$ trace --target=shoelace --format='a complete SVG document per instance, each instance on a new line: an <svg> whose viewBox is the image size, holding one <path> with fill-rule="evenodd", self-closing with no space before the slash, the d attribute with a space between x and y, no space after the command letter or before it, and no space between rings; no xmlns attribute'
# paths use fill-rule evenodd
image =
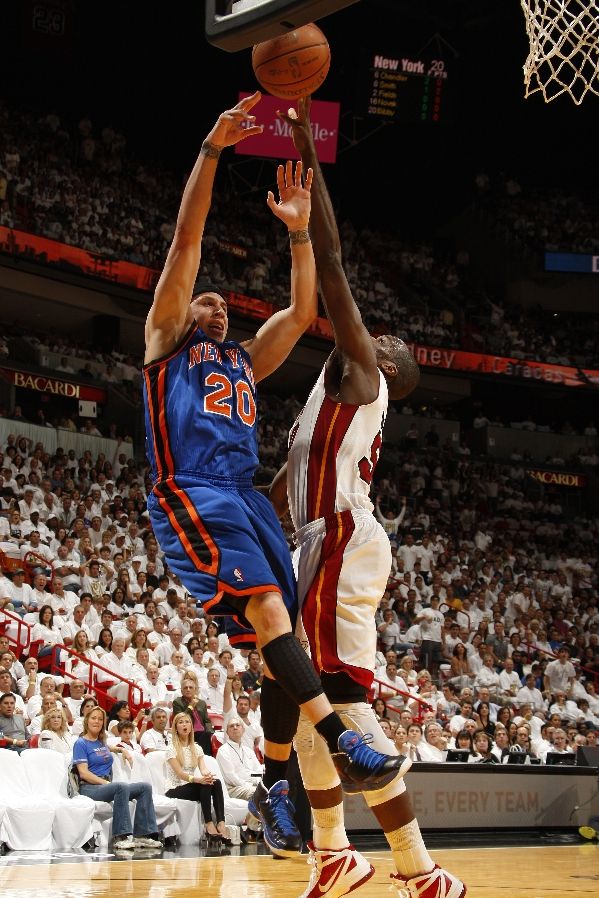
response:
<svg viewBox="0 0 599 898"><path fill-rule="evenodd" d="M295 811L294 806L287 796L283 796L269 799L273 812L276 825L285 833L297 831L293 818Z"/></svg>
<svg viewBox="0 0 599 898"><path fill-rule="evenodd" d="M400 898L412 898L410 891L406 887L401 887L392 882L388 889L393 892ZM391 879L393 880L397 878L391 873Z"/></svg>
<svg viewBox="0 0 599 898"><path fill-rule="evenodd" d="M368 770L376 770L378 766L386 761L388 756L381 753L370 747L370 744L374 738L372 733L366 733L351 747L347 751L352 761Z"/></svg>

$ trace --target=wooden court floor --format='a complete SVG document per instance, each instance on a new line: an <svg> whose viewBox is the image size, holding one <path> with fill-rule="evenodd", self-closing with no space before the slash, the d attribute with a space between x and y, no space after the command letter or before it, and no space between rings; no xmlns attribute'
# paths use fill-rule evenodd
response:
<svg viewBox="0 0 599 898"><path fill-rule="evenodd" d="M310 870L304 858L297 861L275 861L266 855L118 861L94 861L90 858L82 863L46 864L4 866L0 868L0 898L95 898L100 895L115 898L247 898L297 898L304 890ZM574 846L543 846L539 847L458 849L431 852L436 862L458 875L468 884L468 898L586 898L599 895L599 846L590 843ZM374 877L355 894L361 898L391 898L395 893L389 890L389 874L393 869L389 851L365 851L377 871Z"/></svg>

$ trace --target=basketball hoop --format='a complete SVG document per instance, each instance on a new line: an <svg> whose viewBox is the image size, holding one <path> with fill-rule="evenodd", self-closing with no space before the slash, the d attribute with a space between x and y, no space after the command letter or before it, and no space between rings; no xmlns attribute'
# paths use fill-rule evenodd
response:
<svg viewBox="0 0 599 898"><path fill-rule="evenodd" d="M524 66L525 98L540 90L546 103L563 94L568 94L578 106L589 91L599 96L599 0L521 0L530 46L530 51Z"/></svg>

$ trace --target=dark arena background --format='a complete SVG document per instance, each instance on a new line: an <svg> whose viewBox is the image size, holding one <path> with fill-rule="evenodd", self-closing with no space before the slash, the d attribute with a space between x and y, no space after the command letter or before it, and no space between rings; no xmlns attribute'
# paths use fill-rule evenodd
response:
<svg viewBox="0 0 599 898"><path fill-rule="evenodd" d="M378 648L372 702L390 741L389 751L413 757L405 783L432 859L465 882L470 898L587 896L599 879L599 436L599 57L595 0L565 0L565 10L590 22L586 96L525 97L523 67L531 49L518 0L359 0L352 4L315 2L307 8L331 44L331 71L311 102L313 135L340 229L344 268L364 322L374 336L393 332L407 343L422 371L418 387L405 401L390 404L371 490L374 511L390 537L393 565L376 617ZM248 694L258 773L264 750L260 721L261 658L254 669L169 570L150 527L142 386L145 320L172 240L182 193L201 145L220 114L257 89L249 44L272 35L268 21L252 25L249 39L214 29L210 14L232 15L231 3L5 0L0 7L0 499L0 885L7 898L33 894L93 896L124 890L137 896L340 896L350 890L309 887L310 814L299 773L291 781L305 846L299 861L276 861L247 816L247 801L231 796L216 754L226 737L227 702ZM294 104L265 95L253 111L265 132L221 153L200 265L228 302L230 338L243 341L290 299L288 234L265 205L279 162L296 157L288 126L275 115ZM161 844L122 851L111 842L112 804L67 794L69 748L82 731L81 703L89 692L109 716L108 745L131 751L132 765L115 756L114 778L151 784ZM207 711L209 768L224 782L229 844L209 838L200 809L166 796L164 751L184 672L191 670ZM257 487L265 492L287 456L287 436L334 344L322 303L318 316L282 366L259 386ZM359 794L345 797L346 830L377 871L359 892L369 898L388 888L397 866L378 823ZM443 618L439 657L423 653L420 621L436 598ZM67 752L42 751L41 734L53 707L65 711ZM398 889L400 898L461 898L460 893L413 886ZM135 725L131 744L116 726L129 717ZM297 1L276 19L296 25ZM484 753L470 737L482 729L488 736ZM242 0L236 7L256 12L264 3ZM561 2L536 3L557 15ZM292 551L290 519L282 521Z"/></svg>

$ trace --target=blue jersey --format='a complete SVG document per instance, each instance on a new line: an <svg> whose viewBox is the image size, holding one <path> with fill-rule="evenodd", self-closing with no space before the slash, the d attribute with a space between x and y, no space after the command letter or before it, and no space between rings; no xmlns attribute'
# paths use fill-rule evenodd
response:
<svg viewBox="0 0 599 898"><path fill-rule="evenodd" d="M195 324L181 344L173 353L144 366L144 394L147 453L154 483L162 482L176 473L242 483L251 481L258 463L256 428L256 392L250 357L240 345L232 340L218 343L211 339Z"/></svg>

